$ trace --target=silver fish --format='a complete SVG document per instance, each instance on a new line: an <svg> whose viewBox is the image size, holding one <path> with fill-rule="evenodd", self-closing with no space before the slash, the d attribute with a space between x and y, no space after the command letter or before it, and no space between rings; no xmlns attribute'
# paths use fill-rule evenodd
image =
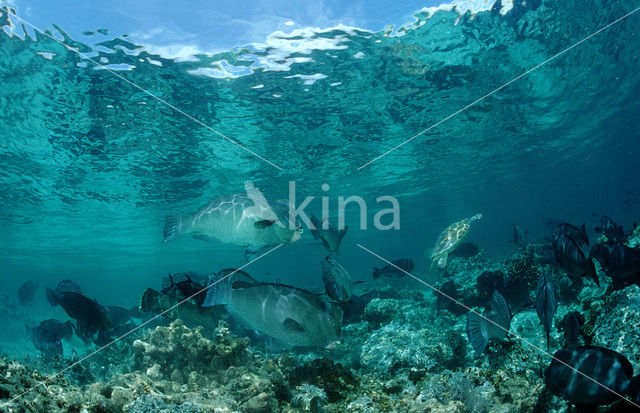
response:
<svg viewBox="0 0 640 413"><path fill-rule="evenodd" d="M329 256L322 261L322 267L323 271L322 276L325 289L330 298L339 302L346 302L350 300L353 294L353 283L347 271L334 259Z"/></svg>
<svg viewBox="0 0 640 413"><path fill-rule="evenodd" d="M489 305L489 309L484 311L483 318L476 313L470 311L467 315L467 325L466 329L469 340L475 351L478 355L483 353L490 339L502 340L506 335L510 328L511 314L509 307L502 295L495 290Z"/></svg>
<svg viewBox="0 0 640 413"><path fill-rule="evenodd" d="M226 305L227 310L236 318L241 320L250 327L289 346L304 346L325 347L337 341L340 336L342 313L341 308L335 304L323 301L311 292L282 284L260 283L245 273L237 273L217 283L211 280L212 285L209 290L203 306Z"/></svg>
<svg viewBox="0 0 640 413"><path fill-rule="evenodd" d="M545 329L547 340L547 352L549 349L550 330L552 326L553 318L557 309L558 300L557 299L554 286L548 278L543 275L540 279L537 287L536 298L536 312Z"/></svg>
<svg viewBox="0 0 640 413"><path fill-rule="evenodd" d="M170 216L166 218L164 230L164 241L167 242L182 236L190 234L197 239L208 241L219 241L247 247L247 257L258 254L261 249L270 246L295 242L301 238L302 227L297 223L289 223L289 207L279 203L270 204L259 190L248 181L245 185L246 194L237 194L225 196L216 199L201 208L193 215L186 214Z"/></svg>

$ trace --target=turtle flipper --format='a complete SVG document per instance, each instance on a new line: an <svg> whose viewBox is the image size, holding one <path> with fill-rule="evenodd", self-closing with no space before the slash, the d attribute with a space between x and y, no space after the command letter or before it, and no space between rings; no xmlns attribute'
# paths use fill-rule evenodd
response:
<svg viewBox="0 0 640 413"><path fill-rule="evenodd" d="M448 254L444 253L438 260L438 266L441 268L445 268L447 263Z"/></svg>

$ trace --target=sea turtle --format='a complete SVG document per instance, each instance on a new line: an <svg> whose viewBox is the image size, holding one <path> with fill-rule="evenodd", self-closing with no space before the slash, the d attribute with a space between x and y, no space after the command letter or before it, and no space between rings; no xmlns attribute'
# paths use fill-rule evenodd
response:
<svg viewBox="0 0 640 413"><path fill-rule="evenodd" d="M432 262L430 270L431 270L437 261L439 268L444 268L446 266L448 254L451 252L466 238L471 222L482 218L482 214L480 213L470 218L459 221L446 228L440 235L437 240L431 256Z"/></svg>

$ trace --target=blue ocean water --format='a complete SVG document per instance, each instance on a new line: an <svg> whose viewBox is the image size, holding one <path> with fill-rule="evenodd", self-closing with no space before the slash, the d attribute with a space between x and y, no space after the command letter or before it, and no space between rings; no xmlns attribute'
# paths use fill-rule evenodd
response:
<svg viewBox="0 0 640 413"><path fill-rule="evenodd" d="M225 52L172 60L152 53L127 40L97 33L93 46L77 42L58 27L47 32L84 56L13 20L0 35L0 289L8 301L15 300L15 292L27 279L40 282L33 313L25 316L28 321L65 317L62 309L48 306L43 291L65 278L77 281L88 296L113 305L136 305L144 288L158 286L165 274L187 271L206 273L246 264L242 247L220 243L206 243L187 237L164 244L162 234L166 215L194 211L218 196L242 192L248 179L269 197L287 199L290 182L295 182L299 199L315 196L307 210L320 214L323 196L328 198L331 217L337 214L338 197L359 196L366 200L368 229L361 229L358 208L346 208L347 234L337 255L354 280L371 281L371 269L385 264L358 247L358 243L390 259L413 258L416 275L435 282L427 272L436 238L447 225L480 212L484 218L474 224L468 240L478 244L488 257L499 260L516 249L511 240L512 222L528 230L529 241L548 242L555 223L567 221L593 228L604 213L629 228L639 219L640 193L639 131L640 109L639 14L635 14L596 35L433 128L427 129L636 8L637 1L533 1L501 13L498 5L489 10L461 15L456 9L417 13L405 27L378 32L346 26L272 34L263 44L241 46ZM261 281L282 282L322 292L320 261L327 253L306 230L299 242L286 245L245 269ZM37 353L21 336L25 324L6 317L0 337L8 354ZM396 197L400 206L400 229L381 231L372 226L375 212L389 205L375 200L383 195ZM421 135L371 164L359 168L417 134ZM189 115L191 119L145 93L143 89ZM247 152L229 139L260 155L277 167Z"/></svg>

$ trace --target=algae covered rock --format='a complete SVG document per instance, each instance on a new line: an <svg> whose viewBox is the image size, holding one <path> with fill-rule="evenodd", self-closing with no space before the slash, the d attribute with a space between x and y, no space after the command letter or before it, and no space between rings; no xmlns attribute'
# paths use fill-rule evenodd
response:
<svg viewBox="0 0 640 413"><path fill-rule="evenodd" d="M402 368L414 367L429 370L435 366L436 362L427 352L428 343L426 339L427 332L418 332L408 325L403 323L392 323L381 328L372 334L363 346L360 359L362 364L367 367L390 373Z"/></svg>
<svg viewBox="0 0 640 413"><path fill-rule="evenodd" d="M330 358L320 358L304 364L293 369L289 376L289 382L294 386L298 386L302 384L309 384L321 388L326 394L329 402L334 402L344 399L350 391L355 390L359 384L357 377L348 369L341 364L333 362Z"/></svg>
<svg viewBox="0 0 640 413"><path fill-rule="evenodd" d="M300 409L304 412L318 413L323 412L328 399L326 392L322 389L316 386L305 383L295 388L295 393L292 399L292 405Z"/></svg>
<svg viewBox="0 0 640 413"><path fill-rule="evenodd" d="M179 320L175 320L167 327L159 326L142 339L136 340L133 344L134 354L134 365L137 369L146 371L147 375L153 379L160 379L166 377L173 377L181 381L188 377L191 372L201 373L226 369L231 365L244 363L247 359L248 355L246 350L250 339L233 337L229 332L228 327L222 322L216 331L214 340L206 338L201 327L190 329Z"/></svg>
<svg viewBox="0 0 640 413"><path fill-rule="evenodd" d="M374 326L379 326L383 324L387 324L394 319L400 310L398 301L394 299L383 299L375 298L366 305L364 312L364 318Z"/></svg>

